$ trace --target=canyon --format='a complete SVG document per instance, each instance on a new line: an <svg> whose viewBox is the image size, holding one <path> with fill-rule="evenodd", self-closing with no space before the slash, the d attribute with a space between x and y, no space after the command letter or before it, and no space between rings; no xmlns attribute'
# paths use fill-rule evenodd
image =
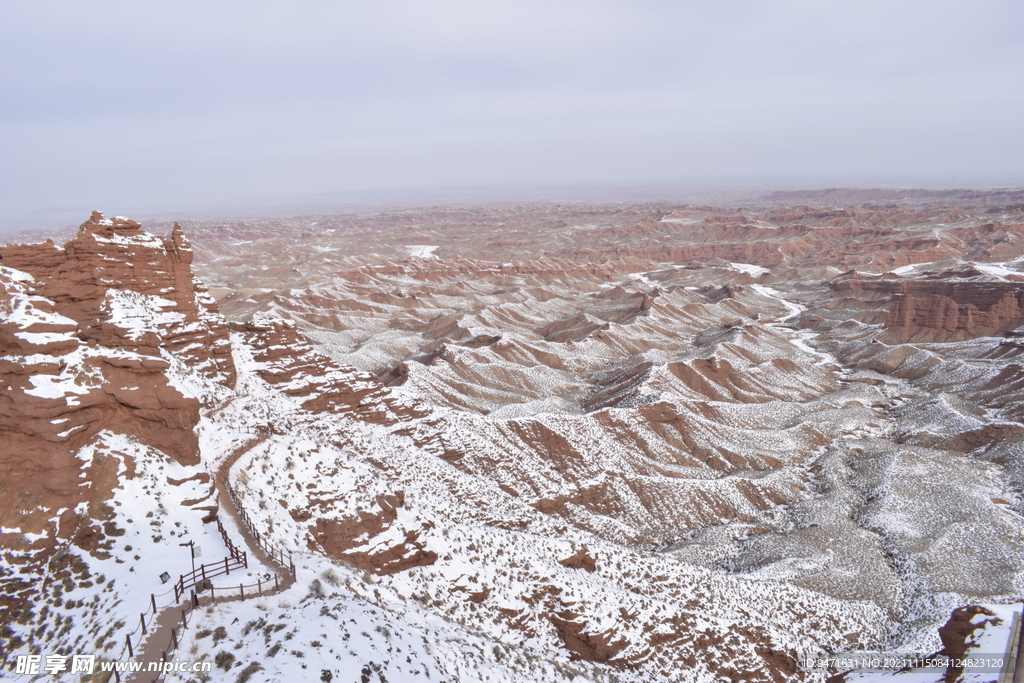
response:
<svg viewBox="0 0 1024 683"><path fill-rule="evenodd" d="M202 608L178 654L219 660L214 678L170 673L168 680L234 680L247 662L248 680L340 680L822 681L842 672L801 667L807 654L861 651L939 652L954 625L982 614L1005 629L1024 582L1024 197L1012 192L877 197L832 191L770 195L756 206L560 205L445 207L298 217L141 223L95 212L70 239L0 246L0 426L2 647L6 662L26 653L86 653L113 659L149 601L170 600L157 572L188 573L186 538L204 546L202 562L229 554L214 520L240 539L250 534L225 516L212 480L224 475L252 523L295 560L297 581L281 593ZM246 578L267 571L251 561Z"/></svg>

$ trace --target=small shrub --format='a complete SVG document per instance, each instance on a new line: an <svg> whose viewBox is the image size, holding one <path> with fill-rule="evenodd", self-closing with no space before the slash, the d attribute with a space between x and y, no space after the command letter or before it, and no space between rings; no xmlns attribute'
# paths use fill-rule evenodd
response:
<svg viewBox="0 0 1024 683"><path fill-rule="evenodd" d="M264 668L257 662L250 662L240 673L236 680L236 683L246 683L254 673Z"/></svg>
<svg viewBox="0 0 1024 683"><path fill-rule="evenodd" d="M286 624L282 623L272 624L264 628L265 634L275 633L285 628L286 628Z"/></svg>
<svg viewBox="0 0 1024 683"><path fill-rule="evenodd" d="M221 651L215 656L214 661L216 666L226 671L231 668L235 660L235 656L229 652Z"/></svg>
<svg viewBox="0 0 1024 683"><path fill-rule="evenodd" d="M247 636L254 629L258 630L262 629L266 622L264 618L260 618L260 619L247 622L242 630L242 636Z"/></svg>
<svg viewBox="0 0 1024 683"><path fill-rule="evenodd" d="M314 579L310 584L309 592L306 597L306 599L311 598L316 598L321 599L325 597L322 584L318 579Z"/></svg>
<svg viewBox="0 0 1024 683"><path fill-rule="evenodd" d="M221 640L226 639L227 635L225 628L222 626L218 626L214 631L212 635L213 639L213 644L215 645Z"/></svg>

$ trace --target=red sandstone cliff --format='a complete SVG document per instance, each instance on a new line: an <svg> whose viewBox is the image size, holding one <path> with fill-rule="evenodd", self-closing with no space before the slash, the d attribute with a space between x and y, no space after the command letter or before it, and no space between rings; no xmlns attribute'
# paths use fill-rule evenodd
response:
<svg viewBox="0 0 1024 683"><path fill-rule="evenodd" d="M226 324L206 291L192 276L190 247L177 225L168 239L144 233L137 222L95 214L79 228L78 235L61 249L52 243L0 247L0 478L10 490L21 493L0 499L0 526L45 535L50 543L83 527L118 483L118 463L108 458L86 463L75 455L102 432L129 435L185 465L199 464L199 443L193 430L199 419L200 401L180 393L169 376L175 364L184 364L210 379L232 386L235 376ZM62 511L56 528L52 528L54 511Z"/></svg>
<svg viewBox="0 0 1024 683"><path fill-rule="evenodd" d="M1024 284L1011 282L962 279L966 275L971 275L971 271L956 271L922 279L906 279L889 276L878 278L841 277L831 283L834 290L855 297L875 298L886 295L890 297L884 324L896 341L957 341L995 334L1020 324L1024 318Z"/></svg>

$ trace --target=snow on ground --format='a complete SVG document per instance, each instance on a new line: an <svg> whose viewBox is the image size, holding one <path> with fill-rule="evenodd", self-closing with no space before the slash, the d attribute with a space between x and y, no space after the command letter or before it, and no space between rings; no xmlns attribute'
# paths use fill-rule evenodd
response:
<svg viewBox="0 0 1024 683"><path fill-rule="evenodd" d="M152 595L160 609L175 604L172 586L180 574L192 571L191 550L179 544L192 540L202 551L197 563L220 561L229 553L214 524L203 524L199 513L183 505L184 501L205 497L211 486L196 479L169 486L169 480L185 480L201 472L202 468L181 466L161 452L138 442L132 437L106 431L77 454L86 472L115 460L121 482L107 506L117 516L101 525L99 553L70 553L72 573L68 576L52 569L65 563L59 560L51 562L51 574L56 580L45 579L40 587L42 597L37 604L42 617L52 620L63 615L67 625L59 634L51 634L46 654L59 651L98 655L105 659L121 659L126 635L131 633L134 647L141 643L140 613L151 613ZM257 563L248 569L232 573L230 579L252 583L263 570ZM11 657L30 652L25 645L13 650ZM68 674L53 680L78 681L78 675ZM166 583L160 577L165 572L171 576ZM235 534L236 544L242 538Z"/></svg>
<svg viewBox="0 0 1024 683"><path fill-rule="evenodd" d="M973 267L989 275L995 276L1002 280L1010 276L1016 276L1013 278L1018 280L1024 273L1016 269L1012 269L1008 266L1012 265L1021 266L1021 261L1010 263L986 263L970 262Z"/></svg>
<svg viewBox="0 0 1024 683"><path fill-rule="evenodd" d="M175 325L184 321L185 317L182 313L168 310L176 306L175 302L153 295L145 295L134 291L118 289L108 289L104 303L104 308L109 315L109 322L128 331L129 339L138 340L148 332L160 333L162 327Z"/></svg>
<svg viewBox="0 0 1024 683"><path fill-rule="evenodd" d="M889 272L899 275L908 275L916 272L919 270L925 270L933 264L929 263L917 263L915 264L911 264L890 270Z"/></svg>
<svg viewBox="0 0 1024 683"><path fill-rule="evenodd" d="M242 671L253 671L251 681L317 680L324 681L429 681L433 683L526 683L580 679L597 683L642 680L628 674L622 675L588 663L571 662L565 657L554 659L487 638L471 627L436 616L426 607L381 585L377 578L318 556L304 556L299 563L299 581L290 589L272 597L224 604L197 612L181 648L182 656L215 661L213 681L222 676L236 677ZM187 676L170 675L168 681L189 681Z"/></svg>
<svg viewBox="0 0 1024 683"><path fill-rule="evenodd" d="M733 262L729 264L735 269L750 275L755 278L771 272L769 269L751 264Z"/></svg>
<svg viewBox="0 0 1024 683"><path fill-rule="evenodd" d="M788 341L803 352L816 356L820 359L816 364L825 366L838 365L837 359L831 354L819 351L810 346L809 341L818 337L818 333L806 330L797 330L794 336L788 337ZM775 299L786 307L789 313L770 324L775 326L783 324L806 310L805 307L782 298L781 293L770 287L755 284L749 286L762 295Z"/></svg>
<svg viewBox="0 0 1024 683"><path fill-rule="evenodd" d="M123 436L110 434L79 456L90 464L113 458L129 476L113 498L124 525L110 533L121 553L87 562L116 595L97 604L121 624L107 640L116 644L156 589L158 569L176 573L189 569L184 540L197 539L206 562L227 554L219 535L180 504L210 488L198 480L168 485L223 462L233 450L254 440L254 429L272 423L279 433L247 452L232 469L232 480L248 511L273 542L295 553L299 582L282 594L205 608L197 612L178 655L214 659L216 681L251 673L251 681L310 680L453 681L648 680L656 669L644 650L648 625L667 638L667 625L696 614L693 628L723 634L736 625L762 628L774 646L799 652L869 643L935 644L935 626L967 597L947 591L927 604L932 576L914 566L964 547L966 536L985 537L983 531L954 518L935 534L922 515L915 494L956 481L956 494L975 493L957 512L986 513L977 505L1001 490L978 461L943 467L935 450L890 443L892 396L907 388L843 383L825 372L837 359L809 345L818 335L786 326L806 309L769 286L751 285L749 292L712 304L690 287L664 292L652 312L558 349L558 369L543 364L552 355L533 329L577 304L573 292L552 286L545 301L524 297L452 317L471 336L502 335L498 350L451 345L442 364L411 362L407 382L395 395L422 397L445 371L458 380L482 371L507 375L486 418L445 408L433 410L430 420L391 427L360 422L343 415L311 415L281 389L301 389L306 378L273 388L257 376L258 364L238 333L231 335L239 381L234 391L210 383L165 352L171 384L212 408L198 426L204 467L187 469ZM650 458L649 453L676 452L627 401L586 416L556 386L573 373L622 371L605 367L620 357L657 367L637 381L636 397L650 396L666 410L684 403L664 366L699 359L729 360L749 383L779 360L799 364L803 394L766 406L687 396L685 435L692 450L718 448L755 464L754 471L723 471ZM842 482L844 494L865 496L850 508L886 542L886 557L917 596L886 611L878 602L830 595L800 583L849 570L833 550L767 557L740 571L726 562L742 543L771 542L819 527L799 517ZM670 551L614 541L672 514L641 501L636 491L622 495L621 508L601 515L569 498L559 515L538 512L561 495L626 487L608 473L644 470L632 484L653 487L666 509L679 500L727 499L746 521L706 527L723 538L712 561L691 564L683 543ZM352 550L370 553L388 550L414 534L437 561L380 577L319 553L315 523L379 513L381 497L404 495L393 522L377 535L364 534ZM612 629L647 669L636 675L573 661L549 620L558 610L579 612L590 634ZM386 367L414 350L421 337L406 330L391 330L380 311L360 311L365 326L323 336L353 355ZM122 293L109 296L111 312L135 335L173 321L159 319L169 301L154 296L140 301ZM517 429L542 431L553 443L586 444L568 485L561 469L529 452ZM797 502L760 507L736 490L736 482L787 492ZM859 469L838 469L835 479L815 478L842 447ZM598 565L591 573L559 564L585 546ZM443 443L466 456L456 465L428 439L439 431ZM439 314L459 306L457 295L434 295ZM435 258L436 245L409 245L412 256ZM785 464L759 465L751 458L759 452L787 459ZM673 520L664 537L675 542L688 527ZM731 267L759 278L767 269L735 262ZM635 283L661 287L652 273L627 276ZM267 569L255 565L235 580L252 581ZM658 306L684 311L676 321L662 316ZM223 514L228 531L240 546L241 531ZM993 626L983 647L996 647L1001 636ZM695 652L726 658L729 651L695 647ZM541 399L514 393L533 383ZM781 318L754 325L765 308ZM677 652L692 646L681 640L662 649ZM600 326L605 319L586 313L581 319ZM632 444L613 438L626 432L638 440ZM939 540L916 555L906 549ZM883 481L895 472L905 488ZM941 492L928 499L950 508ZM1000 534L1020 531L1007 520ZM521 487L511 495L498 481ZM896 632L895 618L912 625ZM641 350L638 339L660 348ZM68 637L83 638L83 624Z"/></svg>
<svg viewBox="0 0 1024 683"><path fill-rule="evenodd" d="M776 300L784 306L788 311L787 315L780 318L775 322L779 323L784 323L806 310L803 306L794 303L782 298L781 293L777 290L771 287L755 284L751 284L750 288L762 295Z"/></svg>
<svg viewBox="0 0 1024 683"><path fill-rule="evenodd" d="M299 554L300 584L283 596L222 606L197 622L185 651L226 661L229 653L240 668L256 661L263 667L251 680L271 680L305 664L311 674L353 672L380 666L390 680L438 680L561 680L580 670L586 680L602 680L597 668L572 662L544 615L549 606L532 604L537 590L549 585L565 604L575 604L587 614L592 632L622 625L614 609L620 606L637 613L636 632L624 636L643 647L642 624L669 619L680 608L674 594L698 596L708 605L707 627L718 630L756 609L783 646L806 648L818 645L782 613L773 615L756 606L788 601L801 605L797 613L822 609L822 599L844 626L817 636L832 640L854 630L866 635L886 622L880 611L868 605L853 606L760 578L732 578L653 554L626 550L579 529L554 529L557 520L499 492L492 482L466 474L438 457L428 457L407 438L387 428L340 418L310 418L255 375L256 364L236 337L239 395L215 416L221 425L253 423L263 419L291 423L287 436L276 436L244 455L232 471L237 490L257 524L273 532L274 541ZM368 550L392 544L425 520L437 525L423 530L420 539L439 559L435 564L376 578L307 551L309 522L299 522L289 511L311 511L321 518L344 518L359 510L376 511L376 498L402 489L406 502L391 530L363 542ZM584 542L598 559L598 572L592 575L558 564ZM531 534L499 530L493 522L520 518L530 525ZM510 629L501 609L523 614L529 630ZM213 638L219 625L226 632L214 648ZM663 576L663 588L651 588L653 576ZM482 603L467 599L473 593L489 595ZM622 680L637 680L631 675L604 670ZM507 659L514 652L522 653L524 660ZM387 464L386 473L368 460Z"/></svg>
<svg viewBox="0 0 1024 683"><path fill-rule="evenodd" d="M1007 656L1013 644L1010 639L1015 615L1019 617L1024 604L983 604L979 605L996 616L980 613L971 618L972 623L982 625L981 629L974 632L968 640L968 647L964 656L969 666L964 667L962 674L955 679L961 683L990 683L1002 679L1000 675L1008 660ZM942 683L947 680L945 667L936 667L926 670L887 671L875 670L861 670L847 673L845 679L849 683ZM927 657L933 652L921 652L916 654Z"/></svg>
<svg viewBox="0 0 1024 683"><path fill-rule="evenodd" d="M632 273L628 275L628 279L652 287L656 286L647 276L647 274L643 273Z"/></svg>
<svg viewBox="0 0 1024 683"><path fill-rule="evenodd" d="M0 266L0 276L8 281L4 286L7 296L3 302L4 308L0 310L3 314L3 323L12 323L23 330L36 323L44 324L77 327L77 323L73 320L52 311L52 302L40 296L32 295L29 291L34 280L30 274L8 267Z"/></svg>
<svg viewBox="0 0 1024 683"><path fill-rule="evenodd" d="M405 247L409 252L410 256L414 257L427 259L428 258L438 258L434 253L439 247L439 245L405 245Z"/></svg>
<svg viewBox="0 0 1024 683"><path fill-rule="evenodd" d="M1003 280L1010 278L1018 281L1024 274L1020 269L1024 266L1024 262L1019 260L1010 262L980 262L970 261L965 264L987 275ZM935 269L940 265L935 262L926 262L907 265L890 270L891 273L902 276L909 276Z"/></svg>

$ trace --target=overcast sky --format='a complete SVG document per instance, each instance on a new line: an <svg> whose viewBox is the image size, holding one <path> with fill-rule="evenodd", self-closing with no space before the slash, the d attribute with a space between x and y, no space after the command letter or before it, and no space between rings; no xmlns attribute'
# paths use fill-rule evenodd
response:
<svg viewBox="0 0 1024 683"><path fill-rule="evenodd" d="M11 227L44 217L93 208L119 213L268 204L324 195L418 188L633 184L827 186L831 185L1024 186L1024 4L1020 0L902 1L549 1L199 2L0 2L0 225Z"/></svg>

